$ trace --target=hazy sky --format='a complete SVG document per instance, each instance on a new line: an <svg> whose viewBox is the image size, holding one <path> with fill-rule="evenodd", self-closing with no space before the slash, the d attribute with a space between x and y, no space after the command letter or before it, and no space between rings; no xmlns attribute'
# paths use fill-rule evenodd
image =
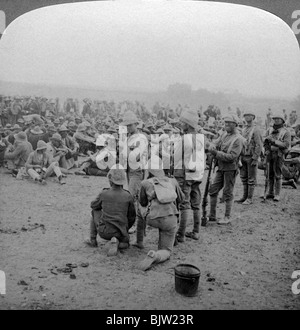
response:
<svg viewBox="0 0 300 330"><path fill-rule="evenodd" d="M165 90L169 84L177 82L192 84L193 89L202 88L217 90L237 90L244 94L268 96L293 97L300 93L300 52L296 38L286 23L275 16L261 10L245 6L220 3L209 3L197 1L161 1L157 0L139 1L120 1L114 1L77 3L53 6L33 11L21 16L8 26L0 42L0 79L11 81L89 86L101 88L129 90Z"/></svg>

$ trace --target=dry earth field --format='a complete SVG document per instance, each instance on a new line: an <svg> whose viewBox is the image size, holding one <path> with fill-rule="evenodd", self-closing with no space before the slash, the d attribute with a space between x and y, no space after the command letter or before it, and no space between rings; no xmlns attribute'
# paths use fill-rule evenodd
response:
<svg viewBox="0 0 300 330"><path fill-rule="evenodd" d="M8 175L2 167L0 175L0 269L6 273L6 295L0 295L0 309L60 309L139 310L144 309L148 310L253 309L291 309L296 310L300 308L300 295L293 295L291 288L293 281L291 277L294 270L300 270L300 189L285 188L282 192L282 200L278 203L271 201L262 204L259 197L263 191L264 179L260 170L254 205L248 206L234 205L232 225L224 227L213 224L201 229L201 241L187 239L185 243L176 246L171 259L145 272L136 269L136 264L143 259L147 251L157 246L158 230L148 228L145 243L146 249L142 251L132 246L128 250L113 257L107 257L104 248L106 242L98 238L99 245L98 249L87 248L83 242L89 235L90 203L102 188L108 186L108 179L100 177L84 177L72 175L68 176L66 185L60 186L54 179L50 179L47 186L41 186L28 179L19 181ZM178 263L191 263L199 267L201 271L198 294L194 297L187 297L180 295L175 291L174 268ZM67 263L72 265L75 278L71 278L69 273L63 273ZM241 192L241 183L238 177L235 192L236 198ZM219 216L224 213L224 203L218 206ZM135 234L131 234L131 243L135 241Z"/></svg>

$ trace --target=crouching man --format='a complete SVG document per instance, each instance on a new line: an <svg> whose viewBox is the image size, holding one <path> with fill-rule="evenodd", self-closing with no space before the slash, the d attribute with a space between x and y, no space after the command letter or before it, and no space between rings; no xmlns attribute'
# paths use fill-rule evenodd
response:
<svg viewBox="0 0 300 330"><path fill-rule="evenodd" d="M44 141L40 140L37 143L37 149L29 154L28 160L25 165L27 172L33 180L42 184L46 184L45 178L56 175L60 184L64 184L66 183L63 178L58 162L53 160L53 159L49 153L47 153L47 145Z"/></svg>
<svg viewBox="0 0 300 330"><path fill-rule="evenodd" d="M92 216L90 226L90 241L85 242L92 247L97 247L97 242L96 238L98 233L101 238L109 241L107 245L108 252L108 256L116 255L119 249L125 249L129 247L129 235L128 230L131 228L135 221L136 213L133 198L129 192L123 189L123 186L126 182L126 177L125 170L119 166L119 168L111 168L107 175L111 187L103 189L95 200L91 202Z"/></svg>

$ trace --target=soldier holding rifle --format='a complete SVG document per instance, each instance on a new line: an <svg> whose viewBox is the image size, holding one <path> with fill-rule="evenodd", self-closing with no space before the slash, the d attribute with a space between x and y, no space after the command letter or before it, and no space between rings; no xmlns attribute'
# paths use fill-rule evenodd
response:
<svg viewBox="0 0 300 330"><path fill-rule="evenodd" d="M291 145L291 134L289 130L284 127L285 120L282 114L275 114L272 118L274 121L273 127L272 127L267 131L265 141L264 139L265 157L267 164L267 168L269 169L267 179L268 192L265 196L266 199L272 199L277 202L280 200L280 194L282 183L282 169L284 160L287 153Z"/></svg>
<svg viewBox="0 0 300 330"><path fill-rule="evenodd" d="M242 135L245 139L244 142L244 146L241 159L242 166L240 170L240 174L241 180L243 184L243 195L239 200L235 201L244 205L249 205L253 203L252 199L253 197L256 182L258 162L258 159L262 150L262 136L258 127L254 124L255 114L250 111L244 113L244 118L246 122L246 126L242 129Z"/></svg>
<svg viewBox="0 0 300 330"><path fill-rule="evenodd" d="M243 144L242 136L238 133L237 128L239 121L238 117L234 114L230 114L224 118L225 124L225 133L218 138L214 144L211 144L208 150L215 158L218 162L218 168L212 184L209 190L210 200L210 210L209 221L216 221L216 212L218 193L224 186L224 191L223 191L225 203L225 215L223 219L218 222L218 224L223 225L229 224L231 221L231 212L233 201L233 192L237 174L238 172L238 168L239 158L242 150Z"/></svg>

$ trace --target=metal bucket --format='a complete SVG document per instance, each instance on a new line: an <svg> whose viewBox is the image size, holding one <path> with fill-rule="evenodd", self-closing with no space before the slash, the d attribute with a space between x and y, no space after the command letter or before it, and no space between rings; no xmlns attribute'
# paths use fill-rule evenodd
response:
<svg viewBox="0 0 300 330"><path fill-rule="evenodd" d="M189 264L179 264L174 268L175 272L175 288L176 292L185 296L191 297L196 295L198 291L199 281L200 275L200 271L196 266Z"/></svg>

